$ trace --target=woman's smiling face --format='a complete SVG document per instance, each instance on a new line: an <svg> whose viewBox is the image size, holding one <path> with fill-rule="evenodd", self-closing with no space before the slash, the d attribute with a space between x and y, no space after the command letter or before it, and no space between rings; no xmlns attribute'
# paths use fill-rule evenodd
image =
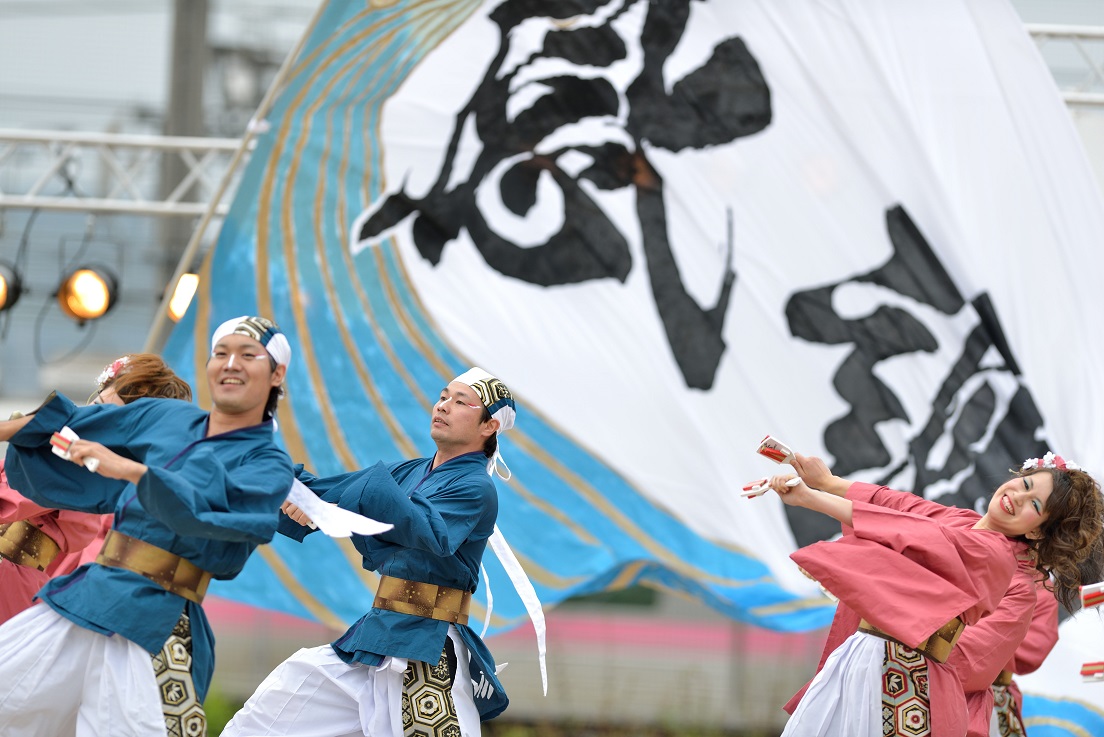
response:
<svg viewBox="0 0 1104 737"><path fill-rule="evenodd" d="M1037 537L1038 529L1047 518L1047 503L1053 490L1053 480L1051 474L1043 470L1026 476L1015 477L1000 486L994 493L989 503L987 512L979 526L999 532L1010 537L1028 536Z"/></svg>

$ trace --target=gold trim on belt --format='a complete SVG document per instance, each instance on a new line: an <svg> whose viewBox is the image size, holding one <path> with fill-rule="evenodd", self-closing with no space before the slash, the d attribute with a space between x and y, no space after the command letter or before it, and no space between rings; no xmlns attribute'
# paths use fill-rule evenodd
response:
<svg viewBox="0 0 1104 737"><path fill-rule="evenodd" d="M212 574L199 568L189 561L177 555L146 542L110 529L95 563L105 566L125 569L139 574L160 585L168 591L198 604L202 602Z"/></svg>
<svg viewBox="0 0 1104 737"><path fill-rule="evenodd" d="M463 590L387 576L381 576L373 604L376 608L458 624L467 624L472 593Z"/></svg>
<svg viewBox="0 0 1104 737"><path fill-rule="evenodd" d="M19 520L14 522L0 525L0 556L18 565L44 571L60 553L60 547L52 538L36 526L24 520Z"/></svg>
<svg viewBox="0 0 1104 737"><path fill-rule="evenodd" d="M956 617L943 626L913 649L923 653L937 662L944 664L965 627L960 618ZM864 619L859 623L859 630L895 642L901 642L897 638L879 629Z"/></svg>
<svg viewBox="0 0 1104 737"><path fill-rule="evenodd" d="M1013 672L1009 670L1002 670L994 680L993 685L998 686L1010 686L1013 680Z"/></svg>

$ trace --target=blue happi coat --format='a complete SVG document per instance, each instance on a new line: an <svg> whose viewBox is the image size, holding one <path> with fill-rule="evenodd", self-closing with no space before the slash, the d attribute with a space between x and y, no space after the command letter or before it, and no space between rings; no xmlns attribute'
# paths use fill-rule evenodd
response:
<svg viewBox="0 0 1104 737"><path fill-rule="evenodd" d="M140 399L122 407L108 404L80 407L61 395L51 398L11 440L5 462L10 485L42 506L114 515L113 529L181 556L220 580L236 577L257 545L271 541L293 478L291 459L274 443L271 421L207 438L208 413L185 401L169 399ZM64 617L78 625L105 635L120 634L152 653L160 650L185 609L191 619L194 681L200 700L205 696L214 667L214 639L202 608L136 573L92 563L47 583L38 596ZM79 437L101 443L118 454L145 464L149 468L137 485L100 476L51 453L50 435L68 425Z"/></svg>
<svg viewBox="0 0 1104 737"><path fill-rule="evenodd" d="M297 467L299 479L324 500L372 518L394 524L394 529L376 536L353 536L354 545L363 557L363 567L379 574L474 592L478 586L481 560L497 518L498 500L496 488L486 470L487 458L481 451L455 457L432 470L432 457L384 465L380 463L360 471L320 479ZM373 607L331 645L342 660L375 666L387 655L437 664L443 650L450 623ZM494 662L485 644L471 628L457 623L456 627L469 652L469 670L481 719L491 719L506 708L508 700L495 674ZM283 516L279 532L299 541L312 531Z"/></svg>

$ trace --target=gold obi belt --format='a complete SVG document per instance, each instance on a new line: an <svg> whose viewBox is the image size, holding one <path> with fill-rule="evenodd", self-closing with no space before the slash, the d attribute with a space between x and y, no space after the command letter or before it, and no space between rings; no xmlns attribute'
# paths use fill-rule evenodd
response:
<svg viewBox="0 0 1104 737"><path fill-rule="evenodd" d="M463 590L387 576L381 576L373 604L376 608L458 624L467 624L472 593Z"/></svg>
<svg viewBox="0 0 1104 737"><path fill-rule="evenodd" d="M940 663L945 663L949 655L965 627L960 618L956 617L943 626L913 649L923 653L928 657ZM864 619L859 623L859 630L904 645L898 639L874 626Z"/></svg>
<svg viewBox="0 0 1104 737"><path fill-rule="evenodd" d="M139 539L111 530L106 537L102 548L95 562L104 566L124 569L137 573L158 584L171 593L176 594L197 604L201 604L211 578L211 574L199 568L186 559Z"/></svg>
<svg viewBox="0 0 1104 737"><path fill-rule="evenodd" d="M993 683L994 686L1002 686L1006 687L1012 684L1014 672L1007 670L1002 670L995 679Z"/></svg>
<svg viewBox="0 0 1104 737"><path fill-rule="evenodd" d="M44 571L60 553L60 547L53 539L39 528L26 521L21 520L0 525L0 556L18 565Z"/></svg>

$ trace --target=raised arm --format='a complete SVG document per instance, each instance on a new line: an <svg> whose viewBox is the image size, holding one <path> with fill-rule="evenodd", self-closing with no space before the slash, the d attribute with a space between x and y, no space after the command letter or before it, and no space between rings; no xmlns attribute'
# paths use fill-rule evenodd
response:
<svg viewBox="0 0 1104 737"><path fill-rule="evenodd" d="M794 459L790 464L808 487L840 497L844 497L853 482L834 475L821 458L813 456L805 456L799 453L794 453Z"/></svg>
<svg viewBox="0 0 1104 737"><path fill-rule="evenodd" d="M179 535L256 543L269 543L276 531L280 506L289 491L293 477L290 459L274 445L254 450L239 463L228 465L213 444L198 448L177 468L151 467L136 485L138 497L144 508Z"/></svg>
<svg viewBox="0 0 1104 737"><path fill-rule="evenodd" d="M1017 566L1010 541L1002 535L960 526L949 526L932 519L856 501L851 503L853 533L835 541L814 543L791 554L791 559L861 616L912 647L957 615L968 625L995 610L1006 590ZM917 604L916 591L926 592L922 607ZM823 493L825 499L840 499Z"/></svg>
<svg viewBox="0 0 1104 737"><path fill-rule="evenodd" d="M126 485L124 481L92 473L76 463L64 460L51 452L50 440L53 433L68 425L79 435L83 432L92 432L109 445L122 441L127 435L128 421L145 411L136 404L125 407L110 405L97 405L93 407L78 407L66 397L55 394L32 415L7 422L9 428L20 426L10 437L6 465L9 482L26 497L45 507L97 513L113 512L116 502Z"/></svg>
<svg viewBox="0 0 1104 737"><path fill-rule="evenodd" d="M277 532L301 543L305 537L316 530L309 517L297 506L288 500L281 505L281 513L277 527ZM303 464L296 464L293 468L295 478L323 501L330 503L336 503L339 495L330 492L336 485L351 476L356 472L327 477L318 477L306 470Z"/></svg>
<svg viewBox="0 0 1104 737"><path fill-rule="evenodd" d="M842 525L851 526L853 506L852 501L842 496L816 490L811 488L803 481L792 487L787 486L786 482L796 477L792 474L779 474L770 479L770 486L775 490L786 505L800 507L825 514L839 521Z"/></svg>
<svg viewBox="0 0 1104 737"><path fill-rule="evenodd" d="M31 421L33 420L33 415L30 415L11 420L0 421L0 441L5 442L10 441L14 435L18 432Z"/></svg>
<svg viewBox="0 0 1104 737"><path fill-rule="evenodd" d="M921 496L905 491L900 491L873 484L852 481L833 475L823 460L818 457L795 454L795 459L790 463L807 486L835 496L844 497L853 501L860 501L897 510L944 520L963 519L974 520L979 516L971 510L952 507L925 499Z"/></svg>
<svg viewBox="0 0 1104 737"><path fill-rule="evenodd" d="M53 391L46 398L40 406L29 412L5 421L0 421L0 442L6 442L11 440L14 435L33 420L35 415L42 409L53 402L58 396L57 392Z"/></svg>
<svg viewBox="0 0 1104 737"><path fill-rule="evenodd" d="M372 545L389 543L422 550L437 556L448 556L455 553L487 516L493 519L497 514L497 498L489 478L483 477L458 481L435 491L431 500L416 491L408 495L399 485L384 464L379 463L365 471L352 482L341 485L340 507L395 525L391 531L364 539ZM492 525L486 524L488 536ZM355 544L360 536L354 536Z"/></svg>

